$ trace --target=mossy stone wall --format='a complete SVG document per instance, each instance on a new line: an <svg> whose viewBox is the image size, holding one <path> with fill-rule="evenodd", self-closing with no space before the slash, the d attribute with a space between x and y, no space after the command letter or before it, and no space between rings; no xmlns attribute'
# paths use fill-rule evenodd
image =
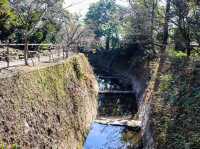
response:
<svg viewBox="0 0 200 149"><path fill-rule="evenodd" d="M14 144L26 149L31 148L36 148L40 149L44 148L77 149L81 148L85 137L92 121L95 117L97 112L97 102L98 86L94 75L92 69L84 55L80 54L70 58L61 64L56 64L52 66L43 68L36 69L30 72L18 74L8 78L0 79L0 144L8 145L12 145Z"/></svg>

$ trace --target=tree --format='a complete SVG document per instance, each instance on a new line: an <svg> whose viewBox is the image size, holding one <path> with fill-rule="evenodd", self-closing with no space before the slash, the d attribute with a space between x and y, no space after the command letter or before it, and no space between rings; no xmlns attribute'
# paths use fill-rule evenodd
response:
<svg viewBox="0 0 200 149"><path fill-rule="evenodd" d="M110 49L110 41L111 41L117 36L118 26L117 20L116 17L117 6L115 0L100 0L100 1L91 5L85 19L86 24L89 25L90 29L92 29L96 35L97 38L104 37L106 38L106 48L107 50Z"/></svg>
<svg viewBox="0 0 200 149"><path fill-rule="evenodd" d="M8 0L1 0L0 3L0 40L4 40L7 39L10 34L11 34L14 29L14 27L16 23L16 16L15 16L13 11L10 9L9 2Z"/></svg>
<svg viewBox="0 0 200 149"><path fill-rule="evenodd" d="M128 17L126 19L124 29L125 27L125 38L124 38L127 48L132 50L132 52L135 56L142 57L149 57L154 54L154 33L155 27L156 7L156 0L155 2L149 1L134 0L129 0L130 5L131 7L129 11Z"/></svg>
<svg viewBox="0 0 200 149"><path fill-rule="evenodd" d="M11 6L15 12L18 18L18 27L17 31L21 33L22 35L25 46L24 47L24 56L25 64L28 65L28 44L32 36L37 34L36 32L43 28L44 30L44 25L49 23L46 22L49 22L52 15L57 13L61 13L62 11L62 6L63 0L50 0L52 1L44 0L36 0L38 1L32 0L22 0L24 1L18 0L13 0L11 1L10 2ZM59 18L56 18L57 21L60 21Z"/></svg>
<svg viewBox="0 0 200 149"><path fill-rule="evenodd" d="M190 46L191 41L190 34L191 34L190 30L190 26L188 21L189 11L190 13L189 3L185 0L173 0L172 2L173 6L173 10L172 12L175 16L172 15L172 19L170 20L177 26L176 33L175 35L179 35L179 33L183 44L181 47L181 48L184 52L185 49L187 51L187 55L190 56L191 48L191 44Z"/></svg>
<svg viewBox="0 0 200 149"><path fill-rule="evenodd" d="M198 43L199 48L200 46L200 2L198 1L191 1L190 4L190 15L188 17L188 23L190 27L190 36L191 40L192 40L197 43Z"/></svg>
<svg viewBox="0 0 200 149"><path fill-rule="evenodd" d="M80 44L83 37L85 37L86 34L85 29L80 23L79 21L79 17L77 16L70 15L70 17L69 17L67 22L66 22L62 28L62 29L59 34L59 35L62 39L62 44L64 49L69 50L71 48L75 48L76 45L77 48ZM74 46L74 47L70 47L73 46ZM74 50L76 49L72 49ZM63 52L64 54L64 51Z"/></svg>
<svg viewBox="0 0 200 149"><path fill-rule="evenodd" d="M199 10L199 6L198 1L176 0L172 0L172 9L170 22L173 23L175 32L174 31L175 47L177 50L186 51L188 57L189 57L193 48L191 44L194 41L198 43L199 43L200 33L200 28L199 30L200 25Z"/></svg>
<svg viewBox="0 0 200 149"><path fill-rule="evenodd" d="M168 44L169 32L169 28L170 14L171 0L167 0L166 3L166 8L164 21L163 32L163 39L161 51L161 56L163 56L165 52L166 48Z"/></svg>

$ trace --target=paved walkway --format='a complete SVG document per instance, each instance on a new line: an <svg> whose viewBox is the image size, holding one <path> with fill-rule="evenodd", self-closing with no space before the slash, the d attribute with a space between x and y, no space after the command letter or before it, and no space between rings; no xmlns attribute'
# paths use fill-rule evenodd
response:
<svg viewBox="0 0 200 149"><path fill-rule="evenodd" d="M31 58L28 59L29 66L25 66L25 64L24 59L16 60L11 61L9 64L9 69L7 66L7 62L3 61L0 61L0 78L3 78L11 76L16 73L20 71L18 70L24 70L20 68L29 69L36 67L43 66L44 66L61 62L64 60L61 54L59 57L57 53L54 54L52 54L50 58L50 56L40 56L39 60L37 57ZM74 55L74 53L69 53L69 57L70 56Z"/></svg>
<svg viewBox="0 0 200 149"><path fill-rule="evenodd" d="M59 56L58 58L58 54L54 52L55 53L50 56L52 57L48 56L40 56L38 59L37 57L31 58L28 59L28 62L30 66L34 66L40 64L38 63L50 62L50 58L52 62L54 58L55 59L62 59L62 56ZM10 67L20 66L25 64L24 61L24 59L19 59L21 60L12 60L9 64ZM0 61L0 69L8 67L7 66L7 62L3 61Z"/></svg>

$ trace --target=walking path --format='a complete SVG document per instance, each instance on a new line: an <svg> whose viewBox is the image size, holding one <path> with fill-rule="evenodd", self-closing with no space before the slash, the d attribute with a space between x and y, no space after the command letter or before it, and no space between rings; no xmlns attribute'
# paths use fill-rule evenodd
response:
<svg viewBox="0 0 200 149"><path fill-rule="evenodd" d="M0 61L0 78L3 78L11 76L14 74L15 74L20 71L22 71L28 69L33 69L35 67L39 67L48 65L57 63L62 62L65 60L62 56L58 56L57 52L48 56L40 56L39 60L37 57L31 58L28 59L29 66L25 66L25 64L24 59L16 60L14 60L9 63L9 67L7 67L7 62L3 61ZM70 56L74 55L74 53L69 53L69 57Z"/></svg>

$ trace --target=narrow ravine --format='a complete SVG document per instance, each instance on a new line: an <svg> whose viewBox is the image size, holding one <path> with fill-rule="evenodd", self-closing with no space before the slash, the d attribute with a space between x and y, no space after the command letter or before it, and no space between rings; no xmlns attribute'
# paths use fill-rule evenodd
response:
<svg viewBox="0 0 200 149"><path fill-rule="evenodd" d="M117 126L102 124L94 122L88 135L84 145L84 149L138 149L140 146L139 131L128 128L124 126ZM106 94L99 94L99 99L98 114L97 119L102 117L105 118L109 119L113 118L128 119L133 119L134 116L137 112L137 106L136 99L134 95L135 94L123 94L110 93ZM101 77L97 77L98 79L97 78L99 85L100 90L108 90L106 91L116 90L114 91L120 90L122 91L131 90L131 87L121 83L119 79L114 77L102 77L102 74Z"/></svg>

